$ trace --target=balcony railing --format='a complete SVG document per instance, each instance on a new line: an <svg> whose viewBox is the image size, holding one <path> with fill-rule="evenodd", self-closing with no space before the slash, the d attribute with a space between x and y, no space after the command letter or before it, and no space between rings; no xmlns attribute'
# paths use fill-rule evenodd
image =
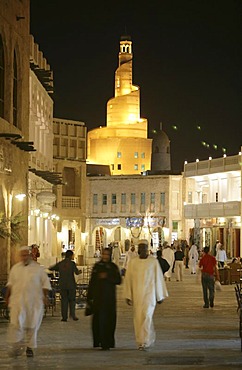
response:
<svg viewBox="0 0 242 370"><path fill-rule="evenodd" d="M212 173L216 173L230 171L240 171L241 169L241 155L236 155L234 156L233 156L218 158L185 164L184 167L184 175L185 177L196 176L207 175Z"/></svg>
<svg viewBox="0 0 242 370"><path fill-rule="evenodd" d="M186 219L204 218L217 217L231 217L240 216L241 214L241 202L239 201L232 201L230 202L218 202L214 203L192 204L188 204L184 206L184 215Z"/></svg>
<svg viewBox="0 0 242 370"><path fill-rule="evenodd" d="M80 197L67 196L63 196L62 199L62 208L80 208Z"/></svg>

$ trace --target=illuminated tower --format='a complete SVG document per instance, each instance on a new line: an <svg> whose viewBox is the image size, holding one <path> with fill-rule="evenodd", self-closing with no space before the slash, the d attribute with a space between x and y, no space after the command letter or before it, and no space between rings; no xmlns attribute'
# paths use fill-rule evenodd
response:
<svg viewBox="0 0 242 370"><path fill-rule="evenodd" d="M101 164L110 165L111 174L116 175L137 174L146 170L150 170L152 140L147 138L148 126L147 119L140 118L140 88L132 83L132 61L133 57L132 50L132 42L130 36L122 36L120 41L119 64L115 74L115 92L114 97L107 102L107 115L106 126L97 128L88 132L88 163Z"/></svg>

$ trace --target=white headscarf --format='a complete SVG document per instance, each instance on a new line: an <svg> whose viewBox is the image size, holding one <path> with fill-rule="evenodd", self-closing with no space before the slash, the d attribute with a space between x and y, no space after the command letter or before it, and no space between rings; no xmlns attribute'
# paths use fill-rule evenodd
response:
<svg viewBox="0 0 242 370"><path fill-rule="evenodd" d="M28 246L23 246L19 248L19 252L20 251L28 250L30 254L30 247Z"/></svg>

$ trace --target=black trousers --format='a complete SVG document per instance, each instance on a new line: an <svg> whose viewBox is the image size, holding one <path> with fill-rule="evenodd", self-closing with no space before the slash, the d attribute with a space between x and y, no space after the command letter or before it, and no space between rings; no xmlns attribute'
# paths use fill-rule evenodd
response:
<svg viewBox="0 0 242 370"><path fill-rule="evenodd" d="M74 318L75 317L75 313L76 295L76 289L62 289L60 290L61 298L61 309L62 319L67 320L68 316L68 306L69 308L69 313L70 317Z"/></svg>

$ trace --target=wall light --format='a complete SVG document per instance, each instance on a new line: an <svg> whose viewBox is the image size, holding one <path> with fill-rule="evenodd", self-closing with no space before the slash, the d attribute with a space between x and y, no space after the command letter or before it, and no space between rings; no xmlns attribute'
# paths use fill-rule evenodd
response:
<svg viewBox="0 0 242 370"><path fill-rule="evenodd" d="M15 198L19 200L19 201L23 201L23 200L26 196L26 194L22 193L20 194L15 195Z"/></svg>

